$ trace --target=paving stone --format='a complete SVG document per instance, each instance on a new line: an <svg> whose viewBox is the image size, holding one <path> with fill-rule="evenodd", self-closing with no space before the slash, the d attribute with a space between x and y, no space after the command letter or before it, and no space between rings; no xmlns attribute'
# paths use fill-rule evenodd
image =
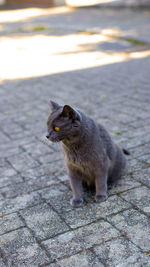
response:
<svg viewBox="0 0 150 267"><path fill-rule="evenodd" d="M150 189L144 186L141 186L141 187L134 189L132 189L126 192L122 193L121 194L120 196L127 201L128 201L139 208L148 215L150 215Z"/></svg>
<svg viewBox="0 0 150 267"><path fill-rule="evenodd" d="M44 164L35 168L30 169L30 168L24 171L22 171L22 176L27 177L37 177L47 175L49 174L51 176L55 176L53 175L57 176L61 174L64 174L65 170L65 168L64 163L60 160L61 161L56 161L55 163L55 161L50 163Z"/></svg>
<svg viewBox="0 0 150 267"><path fill-rule="evenodd" d="M5 167L6 161L4 158L0 158L0 168Z"/></svg>
<svg viewBox="0 0 150 267"><path fill-rule="evenodd" d="M0 188L11 185L23 182L23 178L19 175L15 175L11 176L5 176L0 178Z"/></svg>
<svg viewBox="0 0 150 267"><path fill-rule="evenodd" d="M32 158L28 155L25 153L24 153L17 155L13 155L13 156L8 158L8 160L11 164L16 170L21 172L22 171L26 170L30 168L35 168L33 167L39 166L39 163Z"/></svg>
<svg viewBox="0 0 150 267"><path fill-rule="evenodd" d="M34 176L36 177L26 177L25 180L28 185L28 186L32 186L37 189L40 189L38 188L42 189L44 187L53 186L51 185L59 184L60 182L57 177L58 176L47 175L43 175L45 176L38 177Z"/></svg>
<svg viewBox="0 0 150 267"><path fill-rule="evenodd" d="M0 209L2 212L2 214L9 213L11 213L28 207L33 206L41 202L43 202L42 201L37 193L34 192L30 194L24 194L26 195L15 197L17 198L10 199L6 199L0 202Z"/></svg>
<svg viewBox="0 0 150 267"><path fill-rule="evenodd" d="M13 198L17 196L20 196L27 193L34 191L41 190L41 189L46 187L46 188L53 185L57 184L58 185L60 183L57 177L52 176L44 176L42 177L27 178L26 176L25 182L15 184L15 183L10 184L12 185L6 186L0 189L0 193L6 198Z"/></svg>
<svg viewBox="0 0 150 267"><path fill-rule="evenodd" d="M11 141L13 141L14 140L15 142L17 139L20 143L20 140L27 138L31 138L30 137L32 133L30 128L30 130L25 130L25 129L21 132L15 133L13 134L12 132L11 137ZM23 154L23 151L22 152Z"/></svg>
<svg viewBox="0 0 150 267"><path fill-rule="evenodd" d="M70 187L70 183L69 178L67 174L62 174L64 175L59 175L58 178L62 183L63 181L63 184L68 185L66 186Z"/></svg>
<svg viewBox="0 0 150 267"><path fill-rule="evenodd" d="M55 211L54 211L46 204L41 204L43 205L38 205L21 212L21 213L25 220L29 228L33 230L37 238L41 240L47 238L49 238L58 234L59 233L69 230L68 226L62 220Z"/></svg>
<svg viewBox="0 0 150 267"><path fill-rule="evenodd" d="M129 108L125 108L124 106L123 111L124 113L130 115L132 112L132 116L134 113L134 117L136 117L136 119L143 119L147 118L147 113L146 111L141 109L139 114L138 112L137 114L137 111L135 107L130 107L130 111ZM141 130L141 128L135 131L132 129L131 133L129 130L128 132L129 136L128 134L128 138L132 138L136 136L139 137L137 136L142 136L144 134L144 130L146 130L149 134L150 130L149 126L145 127L147 126L143 127ZM116 110L120 111L118 109L118 105L116 109ZM134 91L137 93L137 90Z"/></svg>
<svg viewBox="0 0 150 267"><path fill-rule="evenodd" d="M0 200L3 201L4 199L3 195L0 193Z"/></svg>
<svg viewBox="0 0 150 267"><path fill-rule="evenodd" d="M5 263L4 262L1 257L0 259L0 266L2 267L6 267Z"/></svg>
<svg viewBox="0 0 150 267"><path fill-rule="evenodd" d="M7 215L8 214L4 214L0 215L0 235L1 235L8 232L24 226L25 226L24 224L16 213L14 213Z"/></svg>
<svg viewBox="0 0 150 267"><path fill-rule="evenodd" d="M45 251L40 248L35 239L26 228L24 228L5 234L1 236L1 243L4 244L0 247L2 251L5 256L5 261L7 261L7 265L10 266L37 266L41 264L45 263L49 261L49 259L46 255Z"/></svg>
<svg viewBox="0 0 150 267"><path fill-rule="evenodd" d="M50 155L50 153L46 155L40 156L38 157L40 158L38 158L41 163L41 164L45 164L50 163L55 161L57 165L57 161L60 160L64 159L63 158L63 156L61 152L54 152L52 153ZM63 160L62 162L62 166L64 164Z"/></svg>
<svg viewBox="0 0 150 267"><path fill-rule="evenodd" d="M149 122L150 122L149 118L144 120L142 119L143 120L138 120L134 122L132 122L132 126L136 128L137 130L138 127L142 128L146 126L149 126ZM144 105L144 107L145 109L147 105ZM136 107L138 104L139 103L136 103ZM138 101L136 100L135 100L136 102ZM142 105L143 107L143 102Z"/></svg>
<svg viewBox="0 0 150 267"><path fill-rule="evenodd" d="M11 137L11 134L14 133L14 134L19 132L23 132L23 129L16 123L12 121L13 120L9 118L9 115L5 116L5 117L4 121L2 125L3 125L3 128L2 128L5 133Z"/></svg>
<svg viewBox="0 0 150 267"><path fill-rule="evenodd" d="M22 145L23 149L29 153L27 154L29 154L33 156L37 156L36 157L47 154L51 154L53 152L52 148L49 147L43 144L37 140L35 141L37 142L34 142L27 144Z"/></svg>
<svg viewBox="0 0 150 267"><path fill-rule="evenodd" d="M131 149L130 152L132 157L139 158L141 156L146 155L150 153L150 145L146 144L147 145L140 146L136 148Z"/></svg>
<svg viewBox="0 0 150 267"><path fill-rule="evenodd" d="M10 140L9 137L4 134L5 133L0 132L0 143L4 143L9 141Z"/></svg>
<svg viewBox="0 0 150 267"><path fill-rule="evenodd" d="M131 209L133 210L128 210L116 215L109 218L108 219L116 228L120 230L127 235L130 240L139 247L145 251L150 251L150 228L149 219L144 215L135 210Z"/></svg>
<svg viewBox="0 0 150 267"><path fill-rule="evenodd" d="M71 190L67 189L69 188L62 184L58 184L60 185L52 185L51 187L44 189L40 191L39 191L42 197L43 198L51 205L61 214L65 212L73 210L72 206L70 204L70 199L72 198L72 194Z"/></svg>
<svg viewBox="0 0 150 267"><path fill-rule="evenodd" d="M144 184L150 187L150 168L145 168L147 169L144 169L140 171L134 172L132 175L135 180L139 181Z"/></svg>
<svg viewBox="0 0 150 267"><path fill-rule="evenodd" d="M111 214L116 213L124 209L126 209L130 207L130 204L126 202L121 200L120 198L115 195L116 196L110 196L105 202L101 203L91 203L85 204L83 207L75 209L72 208L72 211L66 212L65 214L65 211L62 215L65 220L70 226L72 228L77 228L77 227L85 225L96 220L100 218L105 218Z"/></svg>
<svg viewBox="0 0 150 267"><path fill-rule="evenodd" d="M147 165L148 163L150 167L150 154L146 154L148 155L142 155L137 158L142 161L147 163Z"/></svg>
<svg viewBox="0 0 150 267"><path fill-rule="evenodd" d="M109 191L109 195L110 195L123 192L128 190L129 189L136 187L141 186L141 183L138 182L133 179L131 175L124 175L117 183L116 187L115 187L110 190Z"/></svg>
<svg viewBox="0 0 150 267"><path fill-rule="evenodd" d="M130 118L132 117L130 117L126 114L124 114L120 112L120 113L117 114L116 119L116 120L124 123L125 124L129 123L130 121L131 125L133 120L133 122L137 119L134 117ZM128 144L129 146L129 143Z"/></svg>
<svg viewBox="0 0 150 267"><path fill-rule="evenodd" d="M129 174L139 171L141 171L142 169L146 169L148 166L146 163L142 162L137 159L133 159L129 161L128 159L128 163L127 172Z"/></svg>
<svg viewBox="0 0 150 267"><path fill-rule="evenodd" d="M150 126L148 125L144 125L144 127L140 128L136 128L135 130L133 126L132 129L127 129L129 130L125 132L126 139L127 138L133 139L131 138L135 137L134 138L136 137L137 139L141 139L142 137L145 133L146 131L149 135L150 131ZM142 145L141 147L137 147L130 150L132 151L133 149L133 153L135 151L139 151L139 154L142 154L142 152L147 152L147 150L149 154L149 152L147 148L149 147L149 144L145 144L147 145ZM146 115L146 111L144 111L145 116Z"/></svg>
<svg viewBox="0 0 150 267"><path fill-rule="evenodd" d="M128 131L126 131L126 127L123 125L117 123L113 123L115 122L108 117L107 119L106 114L104 118L97 116L99 117L95 119L97 120L96 121L101 124L105 126L104 127L108 130L106 131L109 131L109 133L115 133L115 136L119 131L120 135L123 135L124 136L126 132L128 132L130 128L131 127L128 127ZM119 138L119 135L117 135L117 138Z"/></svg>
<svg viewBox="0 0 150 267"><path fill-rule="evenodd" d="M93 267L102 267L104 266L92 252L91 254L91 251L86 250L86 252L79 253L70 257L68 257L62 260L58 261L55 262L57 263L53 263L47 266L54 267L60 267L65 266L70 267L74 266L75 267L81 266L82 267L88 267L86 266Z"/></svg>
<svg viewBox="0 0 150 267"><path fill-rule="evenodd" d="M58 237L47 240L42 243L47 247L47 249L50 251L52 259L55 259L67 256L67 257L77 252L86 248L89 248L96 244L100 244L112 238L119 236L120 234L115 228L108 223L103 221L98 221L100 222L90 224L90 225L80 228L71 232L68 232L64 234L58 236Z"/></svg>
<svg viewBox="0 0 150 267"><path fill-rule="evenodd" d="M10 166L11 165L6 162L5 167L0 168L0 178L5 178L6 177L13 176L17 175L16 169L15 171L14 168Z"/></svg>
<svg viewBox="0 0 150 267"><path fill-rule="evenodd" d="M26 153L24 152L22 147L20 146L27 144L32 142L30 141L35 141L35 137L31 136L30 137L26 137L22 138L18 141L17 139L15 140L11 140L11 142L9 142L1 144L1 151L0 158L4 158L4 157L8 158L14 155L17 156L15 155L20 155L20 153L24 153L22 154Z"/></svg>
<svg viewBox="0 0 150 267"><path fill-rule="evenodd" d="M18 147L20 146L16 146L12 147L14 146L10 147L10 146L7 147L5 143L5 146L2 146L1 144L1 151L0 158L9 157L9 156L19 154L23 152L22 148Z"/></svg>
<svg viewBox="0 0 150 267"><path fill-rule="evenodd" d="M149 144L150 142L150 134L147 134L145 137L144 135L140 138L138 138L136 137L129 140L128 139L127 146L127 148L132 149L132 148L147 144ZM126 142L123 142L122 141L122 145L124 145L124 143L126 144Z"/></svg>
<svg viewBox="0 0 150 267"><path fill-rule="evenodd" d="M137 247L130 242L128 241L123 238L119 238L104 243L103 246L98 246L94 248L94 251L99 259L100 259L102 263L104 262L106 266L112 266L112 261L114 266L124 267L127 266L139 266L137 267L144 266L149 266L150 260L150 258L142 253Z"/></svg>

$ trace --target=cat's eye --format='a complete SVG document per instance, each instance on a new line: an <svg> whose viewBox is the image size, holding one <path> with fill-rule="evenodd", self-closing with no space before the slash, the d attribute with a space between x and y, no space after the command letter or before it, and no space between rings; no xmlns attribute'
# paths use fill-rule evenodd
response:
<svg viewBox="0 0 150 267"><path fill-rule="evenodd" d="M79 126L76 122L75 124L74 122L73 127L79 127Z"/></svg>
<svg viewBox="0 0 150 267"><path fill-rule="evenodd" d="M59 132L60 128L56 126L55 125L54 130L57 132Z"/></svg>

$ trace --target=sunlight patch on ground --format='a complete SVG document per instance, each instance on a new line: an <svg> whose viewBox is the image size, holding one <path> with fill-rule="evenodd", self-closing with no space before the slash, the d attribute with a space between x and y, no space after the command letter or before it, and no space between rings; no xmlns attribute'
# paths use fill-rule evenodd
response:
<svg viewBox="0 0 150 267"><path fill-rule="evenodd" d="M138 58L143 57L150 56L150 51L139 52L125 53L110 52L100 51L96 46L96 45L109 40L109 37L97 34L92 35L78 34L70 34L72 35L58 36L38 35L22 37L1 37L0 40L0 80L11 79L17 79L41 76L59 73L69 71L73 71L83 69L115 63L120 62L127 60L131 58Z"/></svg>
<svg viewBox="0 0 150 267"><path fill-rule="evenodd" d="M89 6L93 5L102 4L115 2L118 0L81 0L83 1L79 0L66 0L66 3L70 6L74 7Z"/></svg>
<svg viewBox="0 0 150 267"><path fill-rule="evenodd" d="M139 58L148 57L150 56L150 50L146 51L137 52L139 51L131 53L130 56L131 59L135 59Z"/></svg>
<svg viewBox="0 0 150 267"><path fill-rule="evenodd" d="M42 16L52 15L65 14L74 11L69 8L64 6L61 7L51 8L44 9L40 8L29 8L17 10L5 11L1 11L0 14L0 23L5 23L14 22L25 21L31 19L35 17Z"/></svg>
<svg viewBox="0 0 150 267"><path fill-rule="evenodd" d="M111 36L119 36L120 34L120 29L118 28L106 28L108 29L103 29L101 32L101 34Z"/></svg>

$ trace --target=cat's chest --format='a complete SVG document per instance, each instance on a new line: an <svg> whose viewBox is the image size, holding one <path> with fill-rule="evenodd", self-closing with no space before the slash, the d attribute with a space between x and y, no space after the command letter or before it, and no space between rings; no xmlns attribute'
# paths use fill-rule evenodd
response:
<svg viewBox="0 0 150 267"><path fill-rule="evenodd" d="M67 162L71 163L69 164L79 165L83 165L85 161L85 159L80 151L73 150L69 151L70 150L66 151L65 155Z"/></svg>
<svg viewBox="0 0 150 267"><path fill-rule="evenodd" d="M94 164L92 164L91 158L88 152L85 153L85 152L79 150L77 151L67 151L65 154L67 165L71 166L72 169L80 171L80 172L89 177L93 177L95 172L94 170L95 168Z"/></svg>

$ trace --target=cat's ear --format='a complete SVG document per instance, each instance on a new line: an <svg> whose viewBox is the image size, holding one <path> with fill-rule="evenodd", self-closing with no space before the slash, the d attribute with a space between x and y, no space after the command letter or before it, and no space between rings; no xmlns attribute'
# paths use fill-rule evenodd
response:
<svg viewBox="0 0 150 267"><path fill-rule="evenodd" d="M65 105L63 108L63 110L61 114L63 117L69 117L67 118L75 119L76 117L76 113L74 109L68 105Z"/></svg>
<svg viewBox="0 0 150 267"><path fill-rule="evenodd" d="M50 102L50 106L52 111L54 111L60 108L60 105L59 105L53 101L51 99Z"/></svg>

